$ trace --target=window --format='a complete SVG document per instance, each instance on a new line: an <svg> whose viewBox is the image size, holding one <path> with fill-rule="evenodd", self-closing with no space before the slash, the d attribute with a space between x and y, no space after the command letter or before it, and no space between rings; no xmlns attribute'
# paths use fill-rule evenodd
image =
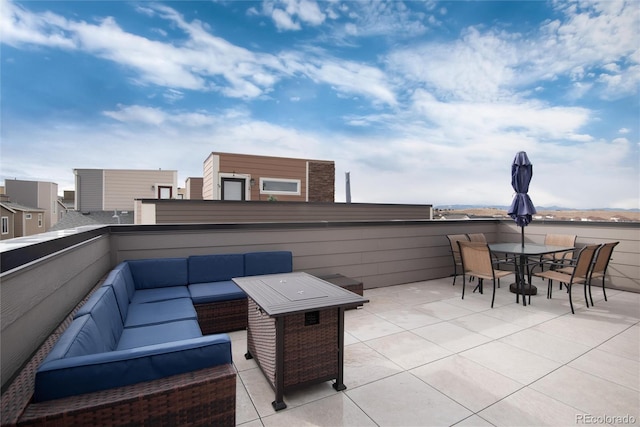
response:
<svg viewBox="0 0 640 427"><path fill-rule="evenodd" d="M246 182L244 178L232 178L222 177L221 180L222 186L222 190L221 194L222 200L235 200L240 201L245 200L245 188Z"/></svg>
<svg viewBox="0 0 640 427"><path fill-rule="evenodd" d="M26 215L25 213L25 219L28 220L32 219L32 215L31 213L27 213Z"/></svg>
<svg viewBox="0 0 640 427"><path fill-rule="evenodd" d="M171 199L172 197L172 187L170 186L166 186L158 185L158 199Z"/></svg>
<svg viewBox="0 0 640 427"><path fill-rule="evenodd" d="M9 230L9 219L7 216L3 216L2 218L1 216L1 234L8 234Z"/></svg>
<svg viewBox="0 0 640 427"><path fill-rule="evenodd" d="M300 195L300 191L301 181L299 180L288 179L268 178L260 178L260 194L272 194L295 195Z"/></svg>
<svg viewBox="0 0 640 427"><path fill-rule="evenodd" d="M38 227L42 227L43 225L43 214L39 213L38 216Z"/></svg>

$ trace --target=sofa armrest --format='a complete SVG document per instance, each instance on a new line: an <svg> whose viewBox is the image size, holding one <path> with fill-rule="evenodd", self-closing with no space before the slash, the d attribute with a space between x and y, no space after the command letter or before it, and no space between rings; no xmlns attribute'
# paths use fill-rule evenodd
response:
<svg viewBox="0 0 640 427"><path fill-rule="evenodd" d="M156 379L232 362L230 338L225 334L219 334L123 350L65 358L43 363L36 372L34 401L38 402L118 387Z"/></svg>
<svg viewBox="0 0 640 427"><path fill-rule="evenodd" d="M29 403L18 421L11 424L16 426L50 425L62 423L66 425L108 425L113 426L152 425L184 425L235 426L236 394L236 371L232 364L224 364L201 370L122 387L38 403Z"/></svg>

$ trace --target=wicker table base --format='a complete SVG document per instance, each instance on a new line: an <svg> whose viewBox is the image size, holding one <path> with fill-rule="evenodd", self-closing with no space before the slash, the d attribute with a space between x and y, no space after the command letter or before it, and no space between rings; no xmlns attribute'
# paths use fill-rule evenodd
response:
<svg viewBox="0 0 640 427"><path fill-rule="evenodd" d="M340 337L339 324L343 324L344 309L335 308L304 313L298 313L287 316L271 317L264 313L253 300L249 298L249 313L247 333L248 349L245 356L248 360L254 358L269 382L276 392L276 398L272 404L275 410L287 408L282 398L285 391L294 388L335 379L334 389L341 390L345 389L342 376L342 364L339 360Z"/></svg>

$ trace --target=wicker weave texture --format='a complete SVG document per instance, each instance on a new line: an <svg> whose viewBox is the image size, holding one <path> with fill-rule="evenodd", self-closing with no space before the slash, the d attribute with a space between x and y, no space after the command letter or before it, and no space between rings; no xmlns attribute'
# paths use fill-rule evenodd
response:
<svg viewBox="0 0 640 427"><path fill-rule="evenodd" d="M62 426L131 426L135 425L156 426L182 426L186 425L215 426L235 426L236 374L232 365L226 364L202 370L168 377L153 381L29 405L17 426L39 425Z"/></svg>
<svg viewBox="0 0 640 427"><path fill-rule="evenodd" d="M194 304L196 311L200 328L204 335L228 332L247 328L247 298L242 299L204 304Z"/></svg>
<svg viewBox="0 0 640 427"><path fill-rule="evenodd" d="M249 297L248 304L248 324L250 325L247 330L247 345L249 351L259 364L268 381L275 389L276 357L276 337L275 318L270 317L260 309L258 305Z"/></svg>
<svg viewBox="0 0 640 427"><path fill-rule="evenodd" d="M339 352L338 329L338 309L328 309L318 311L318 323L313 325L305 325L305 312L284 317L284 388L330 378L336 378L338 374L338 356Z"/></svg>
<svg viewBox="0 0 640 427"><path fill-rule="evenodd" d="M249 298L249 313L248 344L249 352L254 356L272 387L276 388L276 375L283 374L284 389L318 381L325 381L330 378L336 378L338 374L339 339L338 334L338 309L333 308L317 311L317 324L305 325L306 313L297 313L282 317L278 321L284 321L283 334L284 346L283 373L276 373L277 360L276 347L277 340L276 319L265 314L251 298Z"/></svg>

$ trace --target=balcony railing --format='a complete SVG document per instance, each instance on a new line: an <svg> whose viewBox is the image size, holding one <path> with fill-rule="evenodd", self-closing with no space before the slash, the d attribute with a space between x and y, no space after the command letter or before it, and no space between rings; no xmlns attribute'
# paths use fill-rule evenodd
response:
<svg viewBox="0 0 640 427"><path fill-rule="evenodd" d="M404 221L367 221L272 223L108 226L45 234L1 243L1 291L2 297L1 328L1 372L3 389L33 353L83 297L119 262L126 259L177 257L199 254L228 253L267 250L291 250L294 256L294 270L320 274L339 273L362 281L366 289L446 277L454 273L446 234L484 233L490 242L518 242L521 230L511 221L500 220L447 221L408 220ZM546 233L577 234L577 246L608 241L620 241L608 270L607 286L640 292L640 223L552 222L535 222L525 229L527 241L542 242Z"/></svg>

